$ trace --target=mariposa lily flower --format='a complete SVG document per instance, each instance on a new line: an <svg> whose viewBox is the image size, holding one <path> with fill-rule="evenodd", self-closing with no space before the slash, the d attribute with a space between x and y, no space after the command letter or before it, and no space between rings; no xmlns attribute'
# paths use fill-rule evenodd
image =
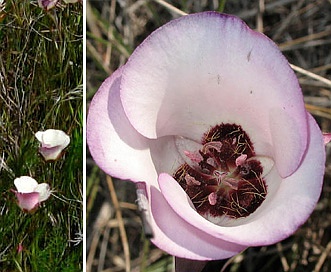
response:
<svg viewBox="0 0 331 272"><path fill-rule="evenodd" d="M324 141L325 144L329 144L327 143L331 142L331 133L323 133Z"/></svg>
<svg viewBox="0 0 331 272"><path fill-rule="evenodd" d="M285 58L274 43L264 35L251 30L245 23L236 17L212 12L203 12L182 17L170 22L153 32L133 53L126 64L113 73L102 85L91 102L87 122L87 139L90 151L97 164L108 174L121 179L136 182L144 201L144 211L148 213L153 235L152 242L165 251L180 258L199 260L223 259L233 256L250 246L270 245L290 236L305 222L315 207L321 192L325 163L325 149L322 133L311 115L306 111L301 90L296 77Z"/></svg>
<svg viewBox="0 0 331 272"><path fill-rule="evenodd" d="M21 253L24 249L22 242L20 242L17 247L17 253Z"/></svg>
<svg viewBox="0 0 331 272"><path fill-rule="evenodd" d="M46 161L51 160L55 160L59 158L62 153L63 150L69 145L70 141L70 137L64 132L60 130L50 129L49 129L45 131L38 131L35 135L35 136L40 143L39 151Z"/></svg>
<svg viewBox="0 0 331 272"><path fill-rule="evenodd" d="M19 207L24 211L29 212L35 210L39 206L41 202L46 201L49 197L51 192L48 183L43 183L39 184L36 180L31 177L27 176L22 176L15 179L14 183L17 190L14 190L18 203Z"/></svg>
<svg viewBox="0 0 331 272"><path fill-rule="evenodd" d="M44 9L48 11L49 10L55 7L59 1L60 0L38 0L38 3L39 7Z"/></svg>

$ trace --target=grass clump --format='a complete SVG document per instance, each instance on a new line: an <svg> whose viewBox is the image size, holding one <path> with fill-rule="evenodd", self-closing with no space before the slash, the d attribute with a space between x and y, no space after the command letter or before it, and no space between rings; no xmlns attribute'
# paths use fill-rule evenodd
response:
<svg viewBox="0 0 331 272"><path fill-rule="evenodd" d="M36 1L23 1L7 0L0 14L0 37L2 45L0 49L0 194L0 266L2 271L82 271L82 217L83 159L82 155L83 145L82 135L83 131L83 74L83 25L82 4L63 4L47 12L40 8ZM17 206L15 196L11 191L14 187L13 179L26 174L36 179L39 183L46 182L52 187L52 196L33 213L25 213ZM70 136L71 142L59 161L45 162L38 152L38 142L33 134L50 128L63 130Z"/></svg>

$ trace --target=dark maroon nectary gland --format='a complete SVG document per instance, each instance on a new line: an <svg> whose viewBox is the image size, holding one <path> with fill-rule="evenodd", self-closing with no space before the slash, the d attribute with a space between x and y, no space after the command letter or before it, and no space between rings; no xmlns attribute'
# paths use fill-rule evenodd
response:
<svg viewBox="0 0 331 272"><path fill-rule="evenodd" d="M192 162L192 164L186 163L182 164L173 175L190 198L198 213L205 216L219 217L223 215L233 218L238 218L245 217L252 213L259 207L266 197L267 189L264 179L262 178L263 168L260 162L254 158L255 154L253 145L245 131L239 126L235 124L220 124L210 129L203 137L202 142L203 148L197 151L201 156L201 160ZM244 156L244 160L238 160Z"/></svg>

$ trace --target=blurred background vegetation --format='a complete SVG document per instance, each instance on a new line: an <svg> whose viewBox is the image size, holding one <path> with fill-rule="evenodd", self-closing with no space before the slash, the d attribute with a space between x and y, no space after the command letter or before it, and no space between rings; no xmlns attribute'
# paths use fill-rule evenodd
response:
<svg viewBox="0 0 331 272"><path fill-rule="evenodd" d="M46 12L38 6L37 1L22 1L8 0L1 1L0 16L0 191L0 271L82 271L83 243L83 211L82 193L83 183L83 73L83 9L81 4L69 4L59 3L56 8ZM22 175L32 176L40 183L47 182L53 191L52 196L32 214L23 213L16 203L15 196L11 190L15 189L13 180ZM64 130L71 137L71 142L64 154L58 161L46 163L38 153L38 142L34 136L34 132L51 128Z"/></svg>
<svg viewBox="0 0 331 272"><path fill-rule="evenodd" d="M305 98L307 108L315 117L323 131L331 131L331 4L330 0L257 0L253 1L241 0L214 1L210 0L187 0L171 1L151 0L127 1L113 0L105 1L87 0L87 101L89 102L104 79L120 66L124 64L134 49L154 30L172 19L182 16L183 12L187 13L214 10L236 15L241 18L252 28L264 33L276 42L297 73ZM134 185L128 182L108 179L98 168L88 153L87 162L87 271L171 271L172 257L151 245L143 236L141 224L135 201L136 197ZM331 271L331 171L330 144L327 150L327 164L323 192L315 211L306 223L291 237L275 245L264 247L253 247L229 260L210 262L204 271L231 271Z"/></svg>

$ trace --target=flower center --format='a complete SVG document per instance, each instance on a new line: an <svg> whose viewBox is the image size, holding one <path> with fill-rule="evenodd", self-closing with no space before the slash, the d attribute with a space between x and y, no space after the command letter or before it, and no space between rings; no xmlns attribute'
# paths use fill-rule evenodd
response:
<svg viewBox="0 0 331 272"><path fill-rule="evenodd" d="M221 124L210 129L204 136L202 140L202 146L199 150L191 151L184 150L185 163L180 166L176 171L173 176L184 190L190 198L194 206L199 214L207 218L225 216L232 218L238 218L245 217L254 212L261 204L264 200L267 194L267 187L263 178L267 174L265 170L269 172L274 162L269 158L255 155L253 145L245 131L239 126L235 124Z"/></svg>

